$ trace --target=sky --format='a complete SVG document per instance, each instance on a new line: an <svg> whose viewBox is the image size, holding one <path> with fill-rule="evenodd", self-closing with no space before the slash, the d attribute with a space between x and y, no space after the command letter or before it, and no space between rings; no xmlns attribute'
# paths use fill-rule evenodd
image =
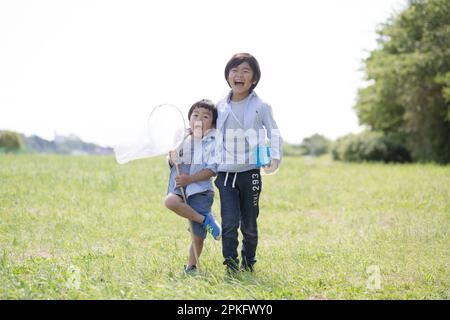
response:
<svg viewBox="0 0 450 320"><path fill-rule="evenodd" d="M238 0L216 1L199 0L131 1L24 1L0 0L0 130L14 130L28 135L35 134L47 139L53 139L55 133L62 135L75 134L85 141L110 146L132 140L146 124L152 108L162 103L175 104L185 115L194 102L206 98L217 102L230 90L224 78L224 66L235 52L249 52L259 60L262 76L255 92L270 104L284 140L291 143L300 143L302 139L316 133L334 139L351 132L361 132L354 108L358 88L365 86L363 60L377 45L377 27L406 6L407 0L302 0L292 1Z"/></svg>

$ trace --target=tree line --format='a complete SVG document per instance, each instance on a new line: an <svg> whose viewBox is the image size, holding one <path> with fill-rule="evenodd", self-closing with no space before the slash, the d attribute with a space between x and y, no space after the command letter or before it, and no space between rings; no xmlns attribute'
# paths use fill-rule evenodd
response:
<svg viewBox="0 0 450 320"><path fill-rule="evenodd" d="M43 153L66 154L84 154L107 155L113 152L112 148L106 147L102 147L92 143L86 143L76 136L62 137L58 140L47 140L35 135L30 136L26 136L17 132L2 130L0 130L0 153Z"/></svg>
<svg viewBox="0 0 450 320"><path fill-rule="evenodd" d="M361 124L366 125L371 132L376 132L392 144L405 147L413 161L434 161L440 163L450 163L450 2L446 0L412 0L401 13L391 18L378 29L378 48L372 51L364 62L366 79L370 85L359 90L356 104L354 108Z"/></svg>
<svg viewBox="0 0 450 320"><path fill-rule="evenodd" d="M359 89L354 107L361 125L366 126L366 131L359 134L349 134L332 142L319 135L314 135L303 140L300 145L286 145L285 152L294 155L316 155L326 150L332 153L334 159L349 161L421 162L430 161L445 164L450 162L450 0L411 0L403 11L393 16L378 28L378 47L369 54L368 58L364 60L364 71L368 86Z"/></svg>

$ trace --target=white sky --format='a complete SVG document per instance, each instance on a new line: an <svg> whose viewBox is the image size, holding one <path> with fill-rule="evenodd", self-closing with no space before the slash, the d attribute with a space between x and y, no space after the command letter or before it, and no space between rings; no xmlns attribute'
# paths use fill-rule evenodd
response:
<svg viewBox="0 0 450 320"><path fill-rule="evenodd" d="M250 52L258 59L262 72L262 78L256 90L259 96L271 104L283 137L289 142L298 143L305 137L318 132L333 139L350 132L361 131L353 107L358 87L364 86L361 62L376 45L376 27L405 6L407 0L363 0L255 1L235 0L219 1L183 0L147 1L29 1L0 0L0 129L8 129L52 139L55 131L59 134L76 134L86 141L106 145L113 145L132 136L132 132L144 125L153 106L166 102L178 105L186 116L189 107L197 100L207 98L217 102L229 89L222 73L226 63L235 52Z"/></svg>

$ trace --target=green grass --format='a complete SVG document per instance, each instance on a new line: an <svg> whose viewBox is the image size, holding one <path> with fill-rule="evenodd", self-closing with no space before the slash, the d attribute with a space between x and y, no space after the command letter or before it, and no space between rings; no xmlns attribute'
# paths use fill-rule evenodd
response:
<svg viewBox="0 0 450 320"><path fill-rule="evenodd" d="M227 278L222 263L221 244L208 237L201 259L201 272L197 277L184 276L181 269L185 263L190 239L186 221L165 209L163 204L167 183L167 170L161 158L136 161L125 165L117 165L113 157L86 157L23 155L0 155L0 299L450 299L449 249L450 211L450 167L433 165L344 164L326 159L286 158L277 175L263 177L263 191L260 202L258 260L256 274L243 274L235 279ZM212 209L220 216L218 194ZM371 267L379 271L379 278L372 272ZM373 279L380 279L379 286L373 285Z"/></svg>

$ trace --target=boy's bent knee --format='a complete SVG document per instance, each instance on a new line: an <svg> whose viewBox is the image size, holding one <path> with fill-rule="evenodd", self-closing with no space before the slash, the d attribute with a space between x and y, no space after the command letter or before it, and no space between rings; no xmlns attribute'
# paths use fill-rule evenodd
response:
<svg viewBox="0 0 450 320"><path fill-rule="evenodd" d="M165 205L167 209L172 210L172 211L177 209L180 203L180 201L175 197L177 196L169 196L171 195L167 196L164 202L164 206Z"/></svg>

